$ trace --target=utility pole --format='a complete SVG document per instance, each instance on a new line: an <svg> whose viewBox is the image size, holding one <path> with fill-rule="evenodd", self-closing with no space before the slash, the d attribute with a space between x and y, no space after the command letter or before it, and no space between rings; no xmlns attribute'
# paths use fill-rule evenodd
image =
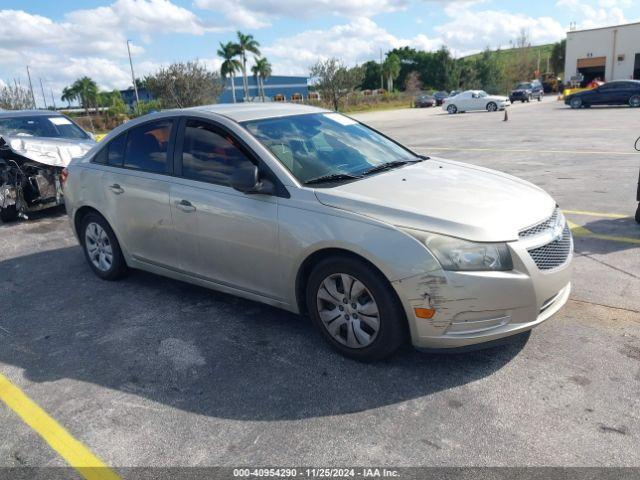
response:
<svg viewBox="0 0 640 480"><path fill-rule="evenodd" d="M41 78L39 78L39 81L41 86L41 90L43 98L44 105L45 109L48 109L45 95L43 85Z"/></svg>
<svg viewBox="0 0 640 480"><path fill-rule="evenodd" d="M127 47L129 59L133 85L135 93L136 103L136 109L137 111L139 100L138 91L134 72L131 54L130 49L130 40L127 40Z"/></svg>
<svg viewBox="0 0 640 480"><path fill-rule="evenodd" d="M51 98L53 107L54 110L58 109L56 107L54 95L51 87L50 89Z"/></svg>
<svg viewBox="0 0 640 480"><path fill-rule="evenodd" d="M380 88L382 89L384 88L383 69L382 50L380 47Z"/></svg>
<svg viewBox="0 0 640 480"><path fill-rule="evenodd" d="M35 109L36 107L36 103L33 88L31 80L29 66L27 65L26 67L27 71L29 84L33 107Z"/></svg>

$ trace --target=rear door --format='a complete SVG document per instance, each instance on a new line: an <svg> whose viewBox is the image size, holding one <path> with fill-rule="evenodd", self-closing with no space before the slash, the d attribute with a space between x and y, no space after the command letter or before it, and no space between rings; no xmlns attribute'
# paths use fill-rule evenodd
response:
<svg viewBox="0 0 640 480"><path fill-rule="evenodd" d="M176 267L176 253L169 197L172 164L167 160L171 157L175 135L175 121L171 119L159 119L133 127L109 143L107 163L104 170L102 185L105 189L106 211L120 241L128 253L137 260L165 267Z"/></svg>
<svg viewBox="0 0 640 480"><path fill-rule="evenodd" d="M176 175L170 191L171 208L180 252L181 268L190 274L227 286L279 300L283 298L277 286L279 282L273 279L281 278L278 242L278 208L277 197L268 195L250 195L239 192L230 186L231 177L237 169L259 163L257 158L225 127L212 121L196 118L186 118L181 121L175 159Z"/></svg>

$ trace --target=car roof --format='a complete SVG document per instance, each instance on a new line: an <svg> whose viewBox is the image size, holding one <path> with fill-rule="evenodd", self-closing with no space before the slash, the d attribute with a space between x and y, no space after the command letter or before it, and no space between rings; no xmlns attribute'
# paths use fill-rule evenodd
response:
<svg viewBox="0 0 640 480"><path fill-rule="evenodd" d="M0 118L9 118L24 117L45 116L49 117L54 116L63 116L62 114L56 111L42 110L0 110Z"/></svg>
<svg viewBox="0 0 640 480"><path fill-rule="evenodd" d="M237 122L304 114L319 113L326 113L331 111L321 108L312 106L281 102L270 102L268 103L247 103L225 104L217 104L193 107L179 110L173 110L173 112L184 111L196 111L204 113L213 113L225 116Z"/></svg>

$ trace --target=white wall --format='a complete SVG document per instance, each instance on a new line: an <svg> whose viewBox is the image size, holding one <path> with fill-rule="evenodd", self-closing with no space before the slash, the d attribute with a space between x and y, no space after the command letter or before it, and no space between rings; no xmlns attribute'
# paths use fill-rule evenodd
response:
<svg viewBox="0 0 640 480"><path fill-rule="evenodd" d="M566 82L577 73L577 61L581 58L606 56L605 81L632 78L634 68L635 54L640 52L640 22L635 24L591 30L568 32L567 37L565 68L565 76ZM613 45L615 29L618 31L614 58ZM617 62L617 57L622 54L626 55L622 62Z"/></svg>

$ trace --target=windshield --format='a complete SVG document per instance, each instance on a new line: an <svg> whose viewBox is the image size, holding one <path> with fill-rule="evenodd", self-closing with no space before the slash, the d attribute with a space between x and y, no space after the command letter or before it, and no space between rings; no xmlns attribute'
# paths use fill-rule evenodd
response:
<svg viewBox="0 0 640 480"><path fill-rule="evenodd" d="M81 129L67 118L63 116L55 116L21 116L0 118L0 135L13 136L23 136L53 138L82 139L87 139L88 135Z"/></svg>
<svg viewBox="0 0 640 480"><path fill-rule="evenodd" d="M414 154L374 131L345 116L335 113L319 113L258 120L243 122L244 127L273 153L288 170L302 183L321 177L337 175L359 176L371 169L387 163L420 160Z"/></svg>
<svg viewBox="0 0 640 480"><path fill-rule="evenodd" d="M515 87L518 89L530 89L532 88L532 84L530 83L526 83L526 82L524 83L520 83Z"/></svg>

